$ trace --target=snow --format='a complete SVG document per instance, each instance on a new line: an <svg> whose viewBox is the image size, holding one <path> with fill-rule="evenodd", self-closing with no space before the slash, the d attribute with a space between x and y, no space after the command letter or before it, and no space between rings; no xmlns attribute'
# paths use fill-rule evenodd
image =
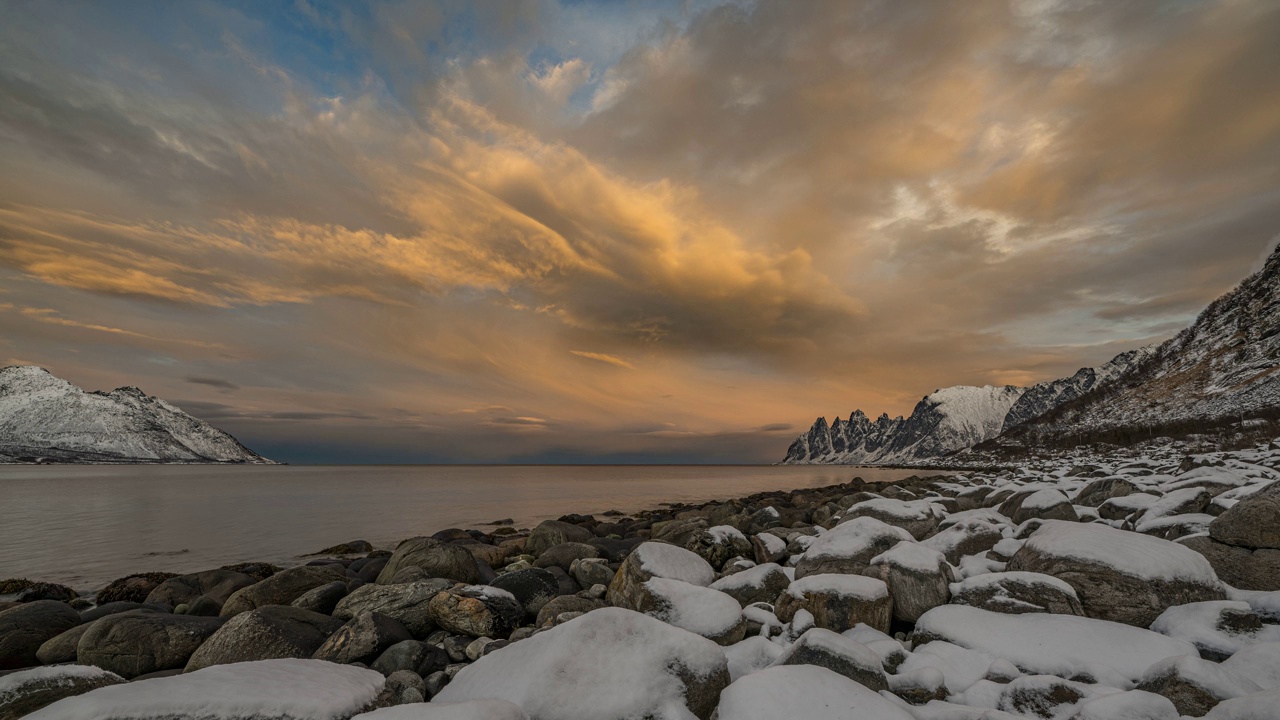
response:
<svg viewBox="0 0 1280 720"><path fill-rule="evenodd" d="M447 702L483 699L503 699L521 706L531 717L579 720L651 716L656 720L686 720L691 716L684 702L685 687L679 676L681 672L704 678L728 670L725 654L716 643L642 614L619 608L602 608L489 654L460 671L433 701Z"/></svg>
<svg viewBox="0 0 1280 720"><path fill-rule="evenodd" d="M19 689L33 682L60 681L70 681L76 679L86 679L90 680L108 677L118 677L113 673L95 666L81 665L72 664L31 668L0 676L0 707L5 703L7 694Z"/></svg>
<svg viewBox="0 0 1280 720"><path fill-rule="evenodd" d="M1069 500L1063 493L1056 489L1045 488L1034 492L1023 500L1021 507L1030 510L1042 510L1051 508L1065 504L1070 504Z"/></svg>
<svg viewBox="0 0 1280 720"><path fill-rule="evenodd" d="M1191 642L1198 647L1226 655L1231 655L1246 647L1261 642L1280 642L1280 625L1263 625L1262 629L1253 633L1231 633L1219 628L1219 621L1223 611L1230 610L1245 613L1252 613L1248 603L1228 600L1197 602L1168 608L1152 623L1151 630Z"/></svg>
<svg viewBox="0 0 1280 720"><path fill-rule="evenodd" d="M1243 697L1226 700L1218 704L1205 716L1205 720L1275 720L1277 711L1280 706L1280 690L1270 690Z"/></svg>
<svg viewBox="0 0 1280 720"><path fill-rule="evenodd" d="M715 542L720 543L732 542L734 540L738 540L744 543L747 542L745 535L735 527L727 525L721 525L708 528L708 532Z"/></svg>
<svg viewBox="0 0 1280 720"><path fill-rule="evenodd" d="M762 636L753 636L733 645L725 649L729 672L732 680L736 681L740 678L751 673L759 671L771 666L786 652L786 648Z"/></svg>
<svg viewBox="0 0 1280 720"><path fill-rule="evenodd" d="M832 574L810 575L792 582L785 591L793 598L802 599L809 593L816 593L836 595L843 597L853 597L865 600L874 600L888 597L889 592L886 584L879 579L856 575Z"/></svg>
<svg viewBox="0 0 1280 720"><path fill-rule="evenodd" d="M1193 644L1129 625L1069 615L1036 613L1004 614L967 606L948 605L931 609L919 619L915 632L939 637L957 645L1008 660L1025 671L1068 678L1086 674L1105 684L1123 689L1137 680L1152 665L1167 658L1197 653Z"/></svg>
<svg viewBox="0 0 1280 720"><path fill-rule="evenodd" d="M1273 591L1271 592L1259 593L1249 597L1246 601L1252 610L1261 617L1276 621L1280 621L1280 591Z"/></svg>
<svg viewBox="0 0 1280 720"><path fill-rule="evenodd" d="M763 532L756 535L757 539L759 539L764 546L767 553L772 556L780 555L786 553L787 544L784 540L771 533Z"/></svg>
<svg viewBox="0 0 1280 720"><path fill-rule="evenodd" d="M1263 689L1268 690L1280 688L1280 642L1267 642L1253 645L1242 649L1221 663L1220 667L1223 671L1232 676L1249 680Z"/></svg>
<svg viewBox="0 0 1280 720"><path fill-rule="evenodd" d="M872 558L870 564L874 566L884 564L908 569L923 574L937 574L946 564L946 560L942 553L932 548L917 542L904 540L895 545L891 549Z"/></svg>
<svg viewBox="0 0 1280 720"><path fill-rule="evenodd" d="M385 708L355 716L352 720L530 720L521 708L509 702L501 700L477 700L468 702L446 703L437 702L425 703L413 703Z"/></svg>
<svg viewBox="0 0 1280 720"><path fill-rule="evenodd" d="M998 659L990 654L976 650L967 649L945 641L933 641L915 648L898 669L898 673L915 673L927 668L941 673L945 685L952 694L963 692L975 683L985 677L992 664Z"/></svg>
<svg viewBox="0 0 1280 720"><path fill-rule="evenodd" d="M693 585L708 586L715 580L715 571L705 559L686 549L662 542L644 542L633 550L642 570L656 577L679 580Z"/></svg>
<svg viewBox="0 0 1280 720"><path fill-rule="evenodd" d="M349 717L371 704L383 687L385 680L380 673L348 665L340 665L318 660L276 659L213 666L189 673L104 687L79 696L63 699L27 716L27 720L101 720L105 718L136 720L168 720L173 717L196 718L200 720L244 720L252 718L287 718L291 720L338 720Z"/></svg>
<svg viewBox="0 0 1280 720"><path fill-rule="evenodd" d="M768 576L783 570L777 563L765 563L718 579L711 584L710 588L721 591L733 590L762 587Z"/></svg>
<svg viewBox="0 0 1280 720"><path fill-rule="evenodd" d="M1135 690L1125 692L1113 693L1088 699L1079 704L1076 716L1071 720L1179 720L1180 716L1176 708L1170 700L1162 696L1149 692Z"/></svg>
<svg viewBox="0 0 1280 720"><path fill-rule="evenodd" d="M777 720L781 718L802 718L806 720L913 720L910 714L873 691L845 677L825 668L807 665L773 667L750 674L735 682L722 692L718 715L718 720Z"/></svg>
<svg viewBox="0 0 1280 720"><path fill-rule="evenodd" d="M721 591L672 579L655 577L645 583L645 587L656 597L665 603L665 608L649 614L676 627L707 637L715 637L725 634L741 621L742 609L737 600Z"/></svg>
<svg viewBox="0 0 1280 720"><path fill-rule="evenodd" d="M950 591L953 596L958 594L992 586L998 586L1000 596L1007 596L1002 584L1012 581L1035 585L1042 585L1051 587L1072 597L1077 597L1075 590L1071 585L1056 577L1040 573L1021 571L1006 571L972 576L950 585Z"/></svg>
<svg viewBox="0 0 1280 720"><path fill-rule="evenodd" d="M804 557L811 559L818 559L830 557L841 558L851 557L865 552L881 539L887 537L910 541L914 538L905 530L888 524L875 518L865 516L856 518L840 524L818 538L806 551Z"/></svg>
<svg viewBox="0 0 1280 720"><path fill-rule="evenodd" d="M1068 557L1100 564L1126 574L1149 580L1183 580L1217 587L1218 580L1207 559L1197 552L1176 543L1157 538L1120 530L1096 523L1084 524L1050 519L1033 533L1024 546L1048 557Z"/></svg>
<svg viewBox="0 0 1280 720"><path fill-rule="evenodd" d="M944 515L942 507L935 502L928 500L921 500L907 501L889 498L874 498L854 504L848 510L848 514L861 510L871 511L876 514L906 521L917 520L926 520Z"/></svg>

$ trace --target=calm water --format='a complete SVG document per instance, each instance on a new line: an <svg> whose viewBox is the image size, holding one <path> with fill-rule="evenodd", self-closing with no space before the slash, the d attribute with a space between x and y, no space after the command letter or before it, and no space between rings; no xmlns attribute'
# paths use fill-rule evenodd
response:
<svg viewBox="0 0 1280 720"><path fill-rule="evenodd" d="M630 512L669 502L689 502L728 498L764 491L832 485L860 476L869 481L891 481L910 475L912 471L872 468L789 466L0 466L0 578L15 576L64 583L82 591L92 591L115 578L135 572L158 570L189 572L252 559L295 564L299 555L352 539L367 539L378 547L392 547L398 540L451 527L481 527L496 519L513 518L519 528L570 512L597 513L612 509Z"/></svg>

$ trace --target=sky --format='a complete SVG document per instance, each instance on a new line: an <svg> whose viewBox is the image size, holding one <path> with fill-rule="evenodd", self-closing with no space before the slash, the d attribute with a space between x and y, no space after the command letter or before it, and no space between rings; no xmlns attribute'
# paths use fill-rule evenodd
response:
<svg viewBox="0 0 1280 720"><path fill-rule="evenodd" d="M877 1L425 2L0 2L0 364L37 364L90 390L135 384L226 430L266 456L289 462L775 462L816 416L906 414L929 391L956 384L1035 384L1170 336L1259 265L1280 234L1280 2Z"/></svg>

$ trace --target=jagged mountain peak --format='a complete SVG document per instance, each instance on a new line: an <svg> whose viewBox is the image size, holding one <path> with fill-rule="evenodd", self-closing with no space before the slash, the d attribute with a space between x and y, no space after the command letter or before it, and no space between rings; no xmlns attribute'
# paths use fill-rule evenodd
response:
<svg viewBox="0 0 1280 720"><path fill-rule="evenodd" d="M11 366L0 369L0 458L29 458L66 462L231 462L264 463L271 462L244 447L233 437L132 385L105 392L87 392L38 366Z"/></svg>

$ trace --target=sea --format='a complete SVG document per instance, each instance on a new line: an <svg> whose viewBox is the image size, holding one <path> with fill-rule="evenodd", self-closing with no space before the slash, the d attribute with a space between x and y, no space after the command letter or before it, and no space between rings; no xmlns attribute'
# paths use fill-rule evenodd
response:
<svg viewBox="0 0 1280 720"><path fill-rule="evenodd" d="M307 561L306 554L359 538L390 550L403 539L449 528L493 529L495 521L510 520L519 528L571 513L596 514L611 510L628 513L672 503L688 503L737 497L763 491L821 487L860 477L869 482L893 482L919 471L841 466L571 466L447 465L408 466L0 465L0 579L15 577L66 584L83 593L96 591L115 578L144 571L192 572L245 561L265 561L287 566Z"/></svg>

